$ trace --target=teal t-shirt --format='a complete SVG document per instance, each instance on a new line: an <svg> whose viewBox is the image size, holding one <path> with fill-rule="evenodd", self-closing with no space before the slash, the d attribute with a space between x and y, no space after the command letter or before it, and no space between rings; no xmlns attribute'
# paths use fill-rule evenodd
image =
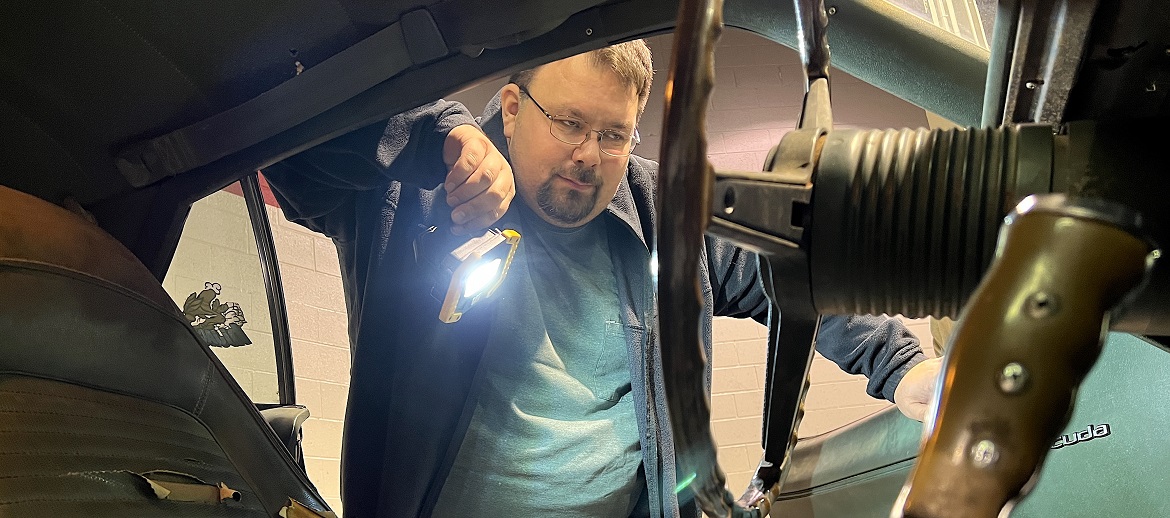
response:
<svg viewBox="0 0 1170 518"><path fill-rule="evenodd" d="M435 507L435 516L536 516L542 513L563 517L625 517L633 511L645 483L638 474L642 458L633 400L627 348L604 215L579 228L569 230L552 227L529 212L522 220L522 241L512 270L497 296L502 297L479 371L474 416Z"/></svg>

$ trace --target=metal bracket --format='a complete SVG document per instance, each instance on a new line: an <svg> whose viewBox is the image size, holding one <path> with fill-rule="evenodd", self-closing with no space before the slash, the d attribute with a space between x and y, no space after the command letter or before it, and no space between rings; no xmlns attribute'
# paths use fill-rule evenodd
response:
<svg viewBox="0 0 1170 518"><path fill-rule="evenodd" d="M1054 124L1062 122L1066 104L1081 63L1098 0L1016 0L1013 11L999 19L1009 22L996 29L993 56L1011 56L1010 60L993 63L989 68L987 94L983 124L994 126L1016 122L1032 122Z"/></svg>
<svg viewBox="0 0 1170 518"><path fill-rule="evenodd" d="M741 233L750 234L746 240L736 237L737 241L744 240L748 245L769 252L774 246L797 247L803 235L809 210L812 190L812 184L793 184L777 181L767 173L716 172L717 178L712 199L712 212L715 220L724 220L718 225L728 228L736 227L742 229Z"/></svg>
<svg viewBox="0 0 1170 518"><path fill-rule="evenodd" d="M813 186L813 178L821 142L827 132L822 126L790 131L769 155L764 172L715 171L716 178L712 198L712 231L763 252L774 253L783 249L798 247L808 223ZM831 113L816 117L822 122L825 116L831 119ZM816 81L822 85L825 80Z"/></svg>

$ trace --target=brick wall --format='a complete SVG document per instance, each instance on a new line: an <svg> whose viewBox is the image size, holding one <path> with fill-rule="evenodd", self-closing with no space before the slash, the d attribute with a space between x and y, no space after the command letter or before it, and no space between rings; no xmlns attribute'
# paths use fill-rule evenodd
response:
<svg viewBox="0 0 1170 518"><path fill-rule="evenodd" d="M330 239L287 221L278 209L269 207L269 217L272 223L288 309L298 403L308 406L311 416L304 425L304 451L306 467L310 478L335 511L341 512L340 491L340 457L342 432L348 392L350 360L346 310L336 249Z"/></svg>

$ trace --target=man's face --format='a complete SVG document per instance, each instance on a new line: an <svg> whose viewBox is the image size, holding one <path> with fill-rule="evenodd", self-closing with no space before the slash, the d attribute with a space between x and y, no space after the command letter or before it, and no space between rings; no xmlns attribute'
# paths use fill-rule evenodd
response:
<svg viewBox="0 0 1170 518"><path fill-rule="evenodd" d="M628 157L616 157L605 154L600 149L596 133L590 133L585 142L579 145L566 144L552 135L549 120L536 104L553 116L569 116L582 120L595 130L615 130L632 135L637 117L638 99L635 87L625 84L611 71L595 66L587 55L579 55L545 65L537 70L526 90L537 100L526 99L515 84L508 84L501 93L505 135L509 142L509 152L518 191L525 203L544 220L556 226L568 228L582 226L604 211L613 198L625 173Z"/></svg>

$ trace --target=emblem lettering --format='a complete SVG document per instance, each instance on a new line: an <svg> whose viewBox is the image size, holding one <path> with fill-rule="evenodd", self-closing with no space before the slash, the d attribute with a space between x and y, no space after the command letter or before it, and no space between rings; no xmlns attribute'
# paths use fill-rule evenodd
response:
<svg viewBox="0 0 1170 518"><path fill-rule="evenodd" d="M1097 425L1094 425L1092 434L1093 438L1096 438L1108 436L1111 433L1109 424L1101 424Z"/></svg>
<svg viewBox="0 0 1170 518"><path fill-rule="evenodd" d="M1093 424L1087 425L1085 429L1060 435L1051 447L1051 449L1058 449L1080 443L1108 436L1111 434L1111 426L1106 423L1101 424Z"/></svg>

